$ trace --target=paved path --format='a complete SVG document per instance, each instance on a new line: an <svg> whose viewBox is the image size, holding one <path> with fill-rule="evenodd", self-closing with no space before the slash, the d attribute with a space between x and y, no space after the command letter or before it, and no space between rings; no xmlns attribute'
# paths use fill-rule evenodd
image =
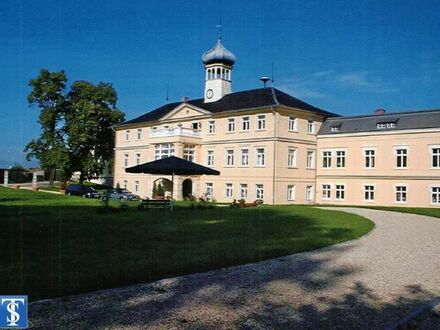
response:
<svg viewBox="0 0 440 330"><path fill-rule="evenodd" d="M30 307L30 319L34 327L85 329L101 328L120 329L154 328L161 329L197 329L216 328L265 329L269 328L286 329L383 329L440 294L440 219L415 215L364 209L344 208L338 209L362 215L373 220L377 226L371 233L360 239L311 252L298 254L276 259L204 273L162 280L157 282L69 297L64 299L33 303Z"/></svg>

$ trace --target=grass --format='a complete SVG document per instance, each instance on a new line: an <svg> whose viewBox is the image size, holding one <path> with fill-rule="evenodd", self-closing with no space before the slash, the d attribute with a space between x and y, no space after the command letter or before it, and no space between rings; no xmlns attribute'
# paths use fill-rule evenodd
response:
<svg viewBox="0 0 440 330"><path fill-rule="evenodd" d="M110 188L107 186L86 181L82 184L87 185L92 187L96 190L100 192L104 192L108 190ZM60 182L56 182L52 187L47 185L48 186L40 186L41 191L42 190L51 191L55 191L59 192L61 188ZM71 184L79 184L79 182L75 182L73 181L67 183L67 186Z"/></svg>
<svg viewBox="0 0 440 330"><path fill-rule="evenodd" d="M98 200L0 188L0 293L5 294L28 294L31 301L155 280L162 278L232 266L315 249L358 237L370 231L374 226L371 221L356 215L335 211L322 210L305 206L285 206L236 209L217 207L213 209L193 210L179 206L172 213L167 210L138 211L134 202L128 210L104 211Z"/></svg>
<svg viewBox="0 0 440 330"><path fill-rule="evenodd" d="M319 206L321 206L326 207L324 206L339 207L354 207L380 210L397 212L415 214L429 216L433 217L440 218L440 208L413 207L405 207L383 206L365 206L359 205L361 206L353 205L325 205L323 204Z"/></svg>

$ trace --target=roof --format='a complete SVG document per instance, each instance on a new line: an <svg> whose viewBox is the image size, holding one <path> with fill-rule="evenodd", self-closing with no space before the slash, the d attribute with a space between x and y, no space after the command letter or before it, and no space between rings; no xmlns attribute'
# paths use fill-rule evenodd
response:
<svg viewBox="0 0 440 330"><path fill-rule="evenodd" d="M211 64L214 63L224 63L229 65L233 65L235 62L235 58L234 54L225 48L221 42L221 38L218 38L216 45L202 55L202 60L205 65Z"/></svg>
<svg viewBox="0 0 440 330"><path fill-rule="evenodd" d="M415 111L405 112L396 112L387 114L360 116L356 116L332 118L327 119L320 128L318 135L329 134L334 134L334 135L347 133L370 132L376 132L402 130L432 128L440 128L440 109L434 110ZM377 124L385 124L387 123L395 123L387 128L377 128ZM332 131L332 127L339 127L339 129Z"/></svg>
<svg viewBox="0 0 440 330"><path fill-rule="evenodd" d="M313 106L275 88L268 88L270 87L231 93L226 95L217 101L205 103L203 98L190 100L183 102L177 102L166 104L154 110L144 114L136 118L126 121L120 125L149 122L158 120L181 104L186 103L203 109L213 113L219 113L227 111L238 111L248 109L282 105L294 108L310 111L314 113L328 117L338 115Z"/></svg>

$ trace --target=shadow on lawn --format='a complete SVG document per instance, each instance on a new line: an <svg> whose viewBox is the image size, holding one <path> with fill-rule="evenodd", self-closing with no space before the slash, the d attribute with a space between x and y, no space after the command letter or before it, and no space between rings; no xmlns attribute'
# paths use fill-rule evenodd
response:
<svg viewBox="0 0 440 330"><path fill-rule="evenodd" d="M349 286L342 285L346 279L355 278L360 269L345 267L333 267L333 258L324 251L317 256L309 252L301 257L291 256L212 272L162 280L151 284L142 284L119 289L106 290L94 293L35 303L30 305L30 320L33 327L38 328L93 328L110 327L115 328L132 327L136 328L159 327L202 329L212 328L265 329L269 328L286 329L383 329L399 320L412 310L430 301L434 296L419 286L407 286L397 295L383 299L381 292L358 281L353 280ZM333 297L326 297L326 290L342 284L340 293ZM340 254L350 250L354 246L350 243L336 248Z"/></svg>

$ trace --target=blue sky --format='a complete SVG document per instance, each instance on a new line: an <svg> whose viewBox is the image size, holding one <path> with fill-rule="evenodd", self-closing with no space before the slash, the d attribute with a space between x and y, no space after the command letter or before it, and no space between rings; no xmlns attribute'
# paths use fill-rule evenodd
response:
<svg viewBox="0 0 440 330"><path fill-rule="evenodd" d="M212 1L201 0L183 1L113 1L109 0L45 1L4 0L0 2L0 125L0 167L16 162L24 163L23 148L28 141L39 135L38 110L27 107L26 97L29 92L28 81L37 75L41 68L66 71L70 82L81 79L96 82L112 82L119 95L118 106L130 119L165 103L167 84L171 102L186 96L197 99L203 95L204 74L200 55L215 44L217 31L215 27L221 18L223 26L223 44L238 57L233 74L233 90L237 91L261 87L258 77L270 74L273 61L275 86L307 102L324 109L342 114L367 114L380 107L393 111L440 108L440 2L419 0L299 1L294 0Z"/></svg>

